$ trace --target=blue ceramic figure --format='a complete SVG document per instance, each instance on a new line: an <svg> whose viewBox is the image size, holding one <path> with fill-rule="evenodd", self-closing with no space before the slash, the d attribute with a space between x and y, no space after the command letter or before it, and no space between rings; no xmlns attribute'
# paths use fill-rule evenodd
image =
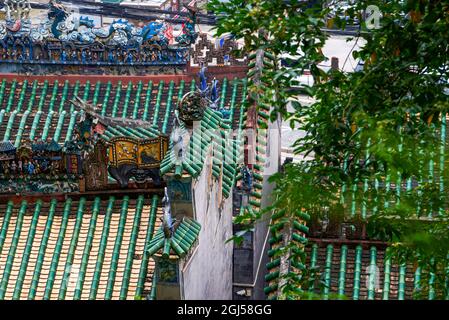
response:
<svg viewBox="0 0 449 320"><path fill-rule="evenodd" d="M114 56L112 52L113 51L109 51L108 55L108 59L110 63L114 63Z"/></svg>
<svg viewBox="0 0 449 320"><path fill-rule="evenodd" d="M218 81L215 77L212 81L211 98L211 100L215 105L217 101L218 103L219 98L218 93Z"/></svg>
<svg viewBox="0 0 449 320"><path fill-rule="evenodd" d="M230 111L230 110L222 108L220 108L219 111L221 113L223 118L225 119L229 119L231 114Z"/></svg>
<svg viewBox="0 0 449 320"><path fill-rule="evenodd" d="M82 60L81 58L83 64L86 63L86 54L85 50L83 50L81 56Z"/></svg>
<svg viewBox="0 0 449 320"><path fill-rule="evenodd" d="M67 60L67 54L65 50L63 50L61 54L61 60L62 62L66 62Z"/></svg>
<svg viewBox="0 0 449 320"><path fill-rule="evenodd" d="M44 159L41 164L42 173L43 171L44 173L47 169L49 164L47 160Z"/></svg>
<svg viewBox="0 0 449 320"><path fill-rule="evenodd" d="M133 63L133 57L131 52L128 52L127 55L127 62L129 63Z"/></svg>
<svg viewBox="0 0 449 320"><path fill-rule="evenodd" d="M177 52L176 50L176 60L177 62L181 62L183 58L183 56L182 52L178 50Z"/></svg>
<svg viewBox="0 0 449 320"><path fill-rule="evenodd" d="M205 92L206 92L208 88L207 83L207 79L205 73L205 72L207 69L203 64L200 69L199 75L200 79L200 91L204 93Z"/></svg>
<svg viewBox="0 0 449 320"><path fill-rule="evenodd" d="M33 175L35 171L35 167L33 163L31 162L29 162L28 166L27 170L28 168L28 173L31 175Z"/></svg>

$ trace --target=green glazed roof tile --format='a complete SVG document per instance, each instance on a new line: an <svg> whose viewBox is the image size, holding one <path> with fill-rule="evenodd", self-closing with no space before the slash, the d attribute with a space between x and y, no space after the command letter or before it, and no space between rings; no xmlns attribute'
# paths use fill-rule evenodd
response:
<svg viewBox="0 0 449 320"><path fill-rule="evenodd" d="M40 200L29 202L0 204L0 260L5 262L0 268L0 299L52 299L134 299L135 295L144 296L151 292L151 284L145 281L146 277L151 277L154 269L154 262L145 252L144 248L150 241L154 233L155 224L162 211L158 204L158 196L148 200L143 194L136 198L114 197L107 199L96 198L91 200L83 198L77 200L69 198L62 203L56 200L46 201ZM185 239L191 239L189 234Z"/></svg>
<svg viewBox="0 0 449 320"><path fill-rule="evenodd" d="M198 238L201 227L199 223L189 218L184 218L176 228L171 237L166 237L162 225L156 233L154 237L150 242L146 250L150 256L157 254L167 258L170 257L183 258L192 248Z"/></svg>

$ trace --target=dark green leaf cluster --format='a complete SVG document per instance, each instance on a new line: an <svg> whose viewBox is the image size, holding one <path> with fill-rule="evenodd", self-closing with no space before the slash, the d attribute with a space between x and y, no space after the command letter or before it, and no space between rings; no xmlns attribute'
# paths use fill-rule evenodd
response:
<svg viewBox="0 0 449 320"><path fill-rule="evenodd" d="M212 0L209 7L218 15L217 35L228 33L245 42L240 55L263 50L285 61L263 71L262 82L272 84L262 88L250 82L249 92L255 93L253 100L273 107L273 119L279 114L295 128L305 132L305 136L294 143L295 153L311 157L309 161L289 166L271 179L278 185L273 195L273 204L268 210L290 212L281 223L292 223L297 213L305 212L314 219L342 220L359 218L367 221L370 237L390 242L392 256L400 263L412 263L422 276L421 285L415 289L417 297L447 298L449 240L448 235L449 202L447 190L449 186L446 123L449 104L449 1L401 0L360 0L341 9L332 11L333 6L325 7L321 1L235 0L224 2ZM352 54L363 66L360 71L348 73L341 70L323 71L318 65L325 60L322 50L328 36L323 28L345 28L358 21L356 40L362 48ZM370 5L376 5L381 13L379 29L367 29L364 22L366 18L365 9ZM291 280L286 286L292 297L298 297L294 288L306 287L306 281L294 281L294 276L286 274ZM298 77L308 69L314 78L314 86L298 85ZM294 247L302 249L302 246L293 242L278 249L289 255ZM315 100L310 106L300 103L299 93L311 96Z"/></svg>

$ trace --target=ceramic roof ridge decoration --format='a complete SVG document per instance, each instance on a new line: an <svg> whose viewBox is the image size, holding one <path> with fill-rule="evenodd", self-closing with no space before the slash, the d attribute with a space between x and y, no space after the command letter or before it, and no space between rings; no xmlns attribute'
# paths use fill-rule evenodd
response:
<svg viewBox="0 0 449 320"><path fill-rule="evenodd" d="M18 3L15 9L6 3L6 20L0 24L0 60L26 63L88 64L105 65L127 64L158 65L173 65L186 64L189 56L188 47L196 41L198 34L195 30L197 11L189 9L189 16L183 25L182 34L174 39L172 33L167 31L174 29L170 24L162 20L152 21L141 27L133 24L125 19L116 19L107 27L95 27L94 20L86 16L77 17L69 12L59 0L50 0L47 19L34 26L28 16L28 5L22 5L23 0L9 0Z"/></svg>
<svg viewBox="0 0 449 320"><path fill-rule="evenodd" d="M168 138L163 134L158 134L155 138L150 131L150 135L139 132L138 129L144 130L151 127L151 123L139 120L129 120L125 118L113 118L103 116L97 113L97 108L76 96L71 102L76 105L82 110L85 111L78 125L78 132L77 142L80 146L82 150L85 150L84 158L88 159L88 155L93 153L97 144L101 140L109 147L107 171L112 178L116 180L121 188L127 188L132 177L136 183L143 184L151 180L154 186L158 186L162 183L159 171L160 164L167 151L168 143ZM131 136L127 136L128 132Z"/></svg>
<svg viewBox="0 0 449 320"><path fill-rule="evenodd" d="M6 14L6 18L9 19L19 20L24 19L28 19L31 8L30 1L28 0L4 0L3 6L4 6Z"/></svg>
<svg viewBox="0 0 449 320"><path fill-rule="evenodd" d="M247 193L251 192L253 188L253 175L251 169L249 169L247 165L243 165L240 170L240 172L242 179L242 190Z"/></svg>
<svg viewBox="0 0 449 320"><path fill-rule="evenodd" d="M191 127L194 121L200 121L203 117L205 109L208 108L220 112L224 119L228 119L230 115L230 111L218 105L220 98L218 86L219 81L214 77L211 83L211 87L208 86L206 72L207 68L205 64L202 64L198 73L199 81L200 85L196 89L189 92L184 95L178 104L179 119L183 121L187 126Z"/></svg>
<svg viewBox="0 0 449 320"><path fill-rule="evenodd" d="M205 73L206 67L202 65L198 74L200 81L199 80L200 86L195 89L188 92L179 100L178 105L178 119L185 123L187 126L191 127L194 121L200 121L203 117L205 109L209 106L209 102L207 97L209 90Z"/></svg>

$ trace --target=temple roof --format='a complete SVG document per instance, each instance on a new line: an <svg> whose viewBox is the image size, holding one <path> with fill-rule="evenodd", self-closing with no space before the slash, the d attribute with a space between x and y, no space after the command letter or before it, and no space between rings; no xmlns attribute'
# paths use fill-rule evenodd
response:
<svg viewBox="0 0 449 320"><path fill-rule="evenodd" d="M27 203L30 199L21 197L22 203L0 205L0 299L133 299L136 295L145 296L151 292L154 263L150 253L153 230L159 230L159 220L155 216L163 211L158 206L157 196L150 201L141 193L136 200L124 195L114 201L93 196L91 200L84 199L82 193L80 199L70 198L65 202L43 200L36 203ZM77 122L85 111L69 101L77 96L95 107L99 122L107 124L102 136L107 141L119 135L143 139L170 134L173 128L174 113L178 101L186 92L197 89L195 81L170 81L113 83L108 81L94 83L50 82L3 80L0 86L0 140L10 147L19 147L24 142L32 140L33 145L52 150L73 138ZM208 109L199 125L199 130L217 129L219 135L230 129L242 130L245 119L245 109L241 107L241 97L245 95L246 82L238 79L230 81L226 79L220 85L221 98L219 104L231 114L229 118L222 117L220 112ZM170 254L180 257L188 253L198 235L199 226L195 221L187 219L181 223L181 229L187 226L193 235L185 234L180 238L181 244L171 239L170 244L175 247ZM223 168L223 193L229 196L234 180L235 172L234 168ZM218 140L209 139L202 147L206 150L213 145L214 154L225 151ZM226 136L235 146L240 139L227 132ZM76 276L80 289L71 284L73 271L81 277ZM196 167L196 172L185 172L197 177L202 168ZM67 290L62 286L63 278L70 282ZM219 166L214 166L214 174L220 175ZM173 169L167 159L165 171Z"/></svg>
<svg viewBox="0 0 449 320"><path fill-rule="evenodd" d="M91 200L84 198L76 199L68 198L65 202L54 199L49 202L40 200L34 203L28 203L24 200L17 205L11 201L6 204L0 204L0 299L132 299L136 296L144 296L151 291L154 262L145 249L159 224L157 217L162 214L157 195L148 199L142 194L135 199L125 196L111 196L107 199L95 198Z"/></svg>
<svg viewBox="0 0 449 320"><path fill-rule="evenodd" d="M84 84L77 82L72 84L67 81L61 82L56 81L52 83L48 82L7 80L3 79L0 85L0 140L12 142L16 147L20 145L21 140L38 139L45 141L52 139L60 144L72 138L75 125L80 116L80 109L76 107L69 101L77 96L97 106L99 114L106 117L140 120L150 122L152 127L128 128L124 126L116 126L104 134L109 137L119 135L144 137L151 137L160 134L169 134L172 128L174 111L177 102L184 93L196 87L195 81L187 82L181 80L177 86L174 81L166 82L162 81L132 82L113 84L109 81L92 83L88 81ZM239 123L239 111L243 86L243 81L236 79L231 81L226 79L221 84L221 97L220 104L233 111L234 118L230 122L231 127L235 129Z"/></svg>
<svg viewBox="0 0 449 320"><path fill-rule="evenodd" d="M322 294L330 299L377 300L396 300L413 299L414 290L420 288L419 280L426 279L431 282L429 278L429 273L411 264L400 265L386 255L386 244L371 243L336 243L314 243L307 247L306 251L308 255L307 264L318 268L321 275L318 280L323 281L325 286L320 288L316 286L314 292ZM424 298L432 299L434 294L428 289L423 288Z"/></svg>

